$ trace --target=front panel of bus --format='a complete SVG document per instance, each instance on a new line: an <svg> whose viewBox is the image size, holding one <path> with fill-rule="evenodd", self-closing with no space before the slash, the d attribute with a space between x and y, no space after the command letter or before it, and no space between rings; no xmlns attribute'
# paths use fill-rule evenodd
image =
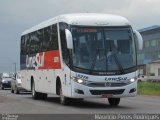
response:
<svg viewBox="0 0 160 120"><path fill-rule="evenodd" d="M96 26L98 27L88 26L69 26L66 28L71 31L73 39L73 49L71 50L67 49L67 56L65 60L71 70L70 76L72 88L72 97L82 98L89 97L103 97L105 96L116 97L135 96L137 92L137 83L136 78L137 74L136 69L137 71L136 49L135 42L133 35L133 32L131 26L108 27Z"/></svg>

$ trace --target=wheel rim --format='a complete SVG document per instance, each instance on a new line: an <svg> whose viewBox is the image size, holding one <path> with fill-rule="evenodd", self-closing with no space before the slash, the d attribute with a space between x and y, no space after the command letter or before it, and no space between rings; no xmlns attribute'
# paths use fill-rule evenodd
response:
<svg viewBox="0 0 160 120"><path fill-rule="evenodd" d="M64 97L62 92L62 88L60 88L60 102L63 103L64 101Z"/></svg>
<svg viewBox="0 0 160 120"><path fill-rule="evenodd" d="M32 87L32 96L35 96L35 87L33 82Z"/></svg>

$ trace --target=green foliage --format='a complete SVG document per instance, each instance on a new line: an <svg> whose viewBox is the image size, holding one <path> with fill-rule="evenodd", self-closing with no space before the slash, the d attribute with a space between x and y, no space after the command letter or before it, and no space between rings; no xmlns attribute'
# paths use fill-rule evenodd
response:
<svg viewBox="0 0 160 120"><path fill-rule="evenodd" d="M160 82L138 82L138 94L141 95L160 95Z"/></svg>

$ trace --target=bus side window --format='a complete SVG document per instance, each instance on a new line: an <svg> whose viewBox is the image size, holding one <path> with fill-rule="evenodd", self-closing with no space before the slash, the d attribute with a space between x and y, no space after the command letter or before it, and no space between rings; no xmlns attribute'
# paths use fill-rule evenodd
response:
<svg viewBox="0 0 160 120"><path fill-rule="evenodd" d="M53 25L52 26L51 36L50 43L50 49L53 50L58 50L59 46L58 48L58 37L57 24Z"/></svg>
<svg viewBox="0 0 160 120"><path fill-rule="evenodd" d="M22 36L21 39L21 54L24 55L26 54L26 50L24 49L26 49L25 44L25 36Z"/></svg>
<svg viewBox="0 0 160 120"><path fill-rule="evenodd" d="M42 49L43 36L43 29L41 29L37 31L37 40L39 45L37 46L38 48L37 47L38 51L39 52L43 52Z"/></svg>
<svg viewBox="0 0 160 120"><path fill-rule="evenodd" d="M48 27L44 28L44 33L43 46L43 51L47 51L51 49L49 49L50 44L49 46L50 41L49 43L50 39L51 27Z"/></svg>
<svg viewBox="0 0 160 120"><path fill-rule="evenodd" d="M28 33L26 36L25 34L25 38L26 46L25 44L26 50L26 54L29 54L30 52L29 48L30 50L30 35Z"/></svg>
<svg viewBox="0 0 160 120"><path fill-rule="evenodd" d="M30 54L34 54L35 49L34 46L35 42L34 44L34 33L32 33L34 32L30 33Z"/></svg>

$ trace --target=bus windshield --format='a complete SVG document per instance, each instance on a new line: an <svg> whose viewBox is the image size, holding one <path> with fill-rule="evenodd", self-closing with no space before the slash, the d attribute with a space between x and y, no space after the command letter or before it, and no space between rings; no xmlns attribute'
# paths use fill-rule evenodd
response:
<svg viewBox="0 0 160 120"><path fill-rule="evenodd" d="M123 74L125 69L128 69L136 66L136 58L135 45L133 37L132 29L129 27L116 28L116 27L109 28L105 27L74 27L72 28L71 29L73 38L73 42L74 46L72 57L73 59L73 66L80 69L85 69L91 71L103 72L104 71L110 72L115 71L121 71Z"/></svg>

